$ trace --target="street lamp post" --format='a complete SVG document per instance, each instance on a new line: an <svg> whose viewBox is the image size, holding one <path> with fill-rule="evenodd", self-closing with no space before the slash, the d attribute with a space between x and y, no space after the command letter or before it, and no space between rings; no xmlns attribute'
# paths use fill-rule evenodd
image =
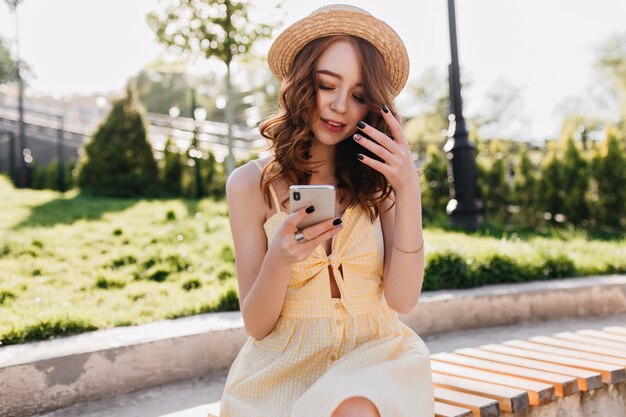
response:
<svg viewBox="0 0 626 417"><path fill-rule="evenodd" d="M27 149L25 134L23 97L23 92L24 88L20 70L21 64L19 41L19 20L17 10L18 5L23 0L5 0L14 14L15 15L16 35L15 43L16 47L16 63L15 68L16 74L16 78L18 85L18 112L19 116L18 133L19 144L23 155ZM27 163L24 157L21 158L19 188L26 188L30 186Z"/></svg>
<svg viewBox="0 0 626 417"><path fill-rule="evenodd" d="M202 155L202 150L200 149L198 137L199 133L197 128L202 125L206 118L206 109L199 107L195 107L193 114L195 123L194 124L194 132L191 152L193 152L193 155L190 155L194 158L195 164L195 174L196 196L197 200L201 198L203 193L202 190L201 167Z"/></svg>
<svg viewBox="0 0 626 417"><path fill-rule="evenodd" d="M484 221L482 201L477 196L475 153L475 147L469 140L462 111L460 75L456 34L455 11L454 0L448 0L448 8L451 51L451 62L449 74L450 98L450 124L448 130L448 139L443 148L450 163L448 167L448 176L451 187L450 192L451 198L446 209L447 213L455 224L467 229L475 229L481 226Z"/></svg>

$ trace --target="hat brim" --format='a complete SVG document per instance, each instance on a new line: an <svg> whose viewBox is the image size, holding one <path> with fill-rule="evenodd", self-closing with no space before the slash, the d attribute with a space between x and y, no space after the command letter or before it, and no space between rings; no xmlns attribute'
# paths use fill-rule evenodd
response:
<svg viewBox="0 0 626 417"><path fill-rule="evenodd" d="M381 54L391 83L395 90L397 95L405 85L408 78L409 68L409 60L405 45L395 31L386 23L363 11L341 10L331 10L317 12L296 22L283 31L274 41L268 54L268 65L277 78L281 81L285 78L298 52L311 41L321 37L335 35L352 35L363 39L371 43Z"/></svg>

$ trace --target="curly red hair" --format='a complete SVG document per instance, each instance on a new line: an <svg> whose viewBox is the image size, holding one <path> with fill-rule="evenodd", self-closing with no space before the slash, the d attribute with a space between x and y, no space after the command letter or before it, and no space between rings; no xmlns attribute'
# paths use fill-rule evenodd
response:
<svg viewBox="0 0 626 417"><path fill-rule="evenodd" d="M307 44L297 55L289 72L283 80L278 99L278 113L269 117L260 124L260 134L270 142L269 150L273 150L274 158L264 167L261 177L261 188L268 205L270 201L269 183L281 177L289 184L308 184L315 167L313 161L307 161L310 157L310 149L313 137L310 117L315 108L318 88L315 70L319 58L329 45L339 40L347 40L355 46L361 58L360 66L363 79L364 100L368 106L368 112L363 121L391 137L390 129L380 113L381 104L386 104L395 115L396 112L392 103L395 93L386 72L382 56L372 44L360 38L342 35L334 35L316 39ZM337 191L341 200L349 198L349 208L359 204L367 211L372 223L379 214L381 202L392 194L392 189L384 175L357 160L356 153L362 153L380 161L380 158L352 140L344 140L336 145L335 160L335 176L337 180ZM281 207L286 208L288 197L281 201Z"/></svg>

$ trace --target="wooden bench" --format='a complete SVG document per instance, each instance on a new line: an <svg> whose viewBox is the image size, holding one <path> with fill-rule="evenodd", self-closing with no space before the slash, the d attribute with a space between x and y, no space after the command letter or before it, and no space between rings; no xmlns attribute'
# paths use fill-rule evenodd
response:
<svg viewBox="0 0 626 417"><path fill-rule="evenodd" d="M530 407L541 407L567 397L604 389L613 384L620 384L626 388L626 327L613 326L598 330L586 330L558 333L550 337L532 337L527 340L512 340L499 344L490 344L475 348L458 349L453 353L439 353L431 355L431 364L434 387L435 417L493 417L519 414L528 415ZM590 401L594 401L591 396L586 396Z"/></svg>

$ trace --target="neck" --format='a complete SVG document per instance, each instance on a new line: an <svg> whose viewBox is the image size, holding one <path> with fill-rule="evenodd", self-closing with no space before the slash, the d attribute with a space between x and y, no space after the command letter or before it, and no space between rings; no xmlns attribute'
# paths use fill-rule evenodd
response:
<svg viewBox="0 0 626 417"><path fill-rule="evenodd" d="M334 161L336 145L328 145L322 144L314 140L310 149L311 158L308 161L313 162L317 165L317 172L315 172L311 175L310 184L335 184L336 180L335 175L335 163Z"/></svg>

